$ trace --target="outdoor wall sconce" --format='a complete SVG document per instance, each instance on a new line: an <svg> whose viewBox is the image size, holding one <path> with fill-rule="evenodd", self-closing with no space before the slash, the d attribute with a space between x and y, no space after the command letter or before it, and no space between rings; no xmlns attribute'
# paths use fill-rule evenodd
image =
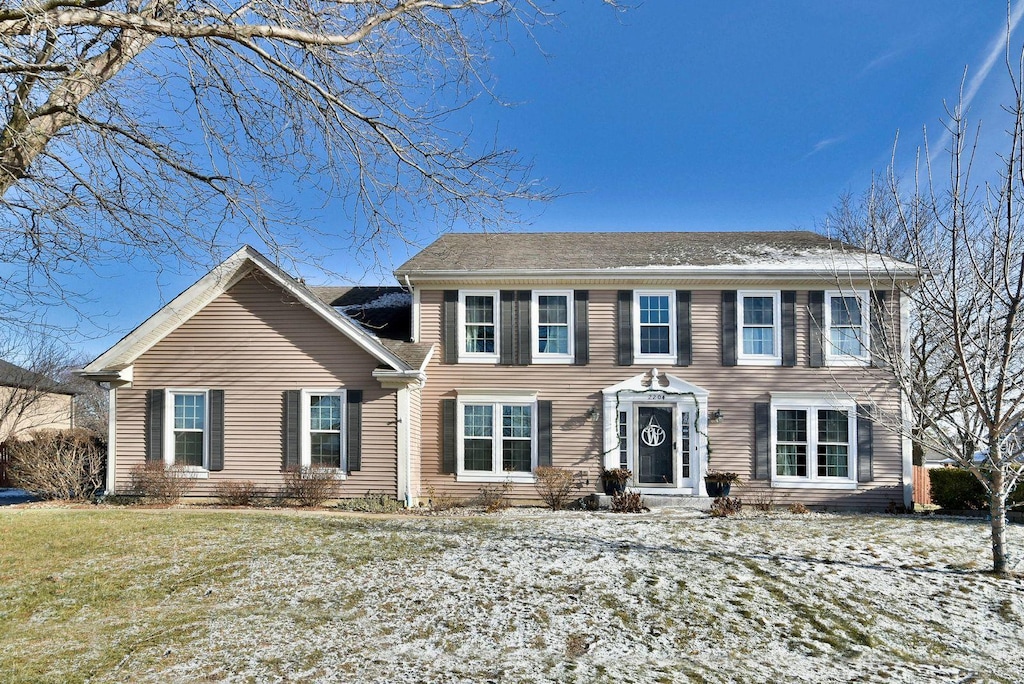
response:
<svg viewBox="0 0 1024 684"><path fill-rule="evenodd" d="M710 422L717 424L722 422L724 418L722 411L717 409L710 413Z"/></svg>
<svg viewBox="0 0 1024 684"><path fill-rule="evenodd" d="M591 406L586 412L584 416L588 422L595 423L599 421L600 415L600 409L595 406Z"/></svg>

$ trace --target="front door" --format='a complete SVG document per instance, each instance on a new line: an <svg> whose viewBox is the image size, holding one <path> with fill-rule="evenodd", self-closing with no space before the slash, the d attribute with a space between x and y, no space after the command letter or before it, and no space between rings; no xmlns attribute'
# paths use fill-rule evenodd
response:
<svg viewBox="0 0 1024 684"><path fill-rule="evenodd" d="M673 412L671 407L641 405L637 407L637 425L636 429L637 441L637 480L639 485L670 485L674 484L673 459L674 442L673 429Z"/></svg>

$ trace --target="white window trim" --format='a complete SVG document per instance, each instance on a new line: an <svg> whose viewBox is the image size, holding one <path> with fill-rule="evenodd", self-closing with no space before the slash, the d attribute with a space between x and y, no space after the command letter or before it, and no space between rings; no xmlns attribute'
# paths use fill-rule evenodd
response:
<svg viewBox="0 0 1024 684"><path fill-rule="evenodd" d="M479 392L469 391L459 394L456 404L456 429L457 445L456 481L473 482L506 482L522 484L531 484L537 482L533 471L538 467L538 439L537 396L536 392L514 394L506 390L485 394ZM507 472L499 469L502 461L501 444L501 412L500 407L505 405L528 405L532 407L531 418L531 465L530 472ZM467 471L464 466L465 417L464 408L466 404L473 405L491 404L494 408L492 415L492 471Z"/></svg>
<svg viewBox="0 0 1024 684"><path fill-rule="evenodd" d="M815 395L804 393L793 393L787 396L773 393L770 410L770 473L772 486L780 488L854 490L858 487L857 476L858 443L857 426L857 409L855 401L827 395ZM846 411L848 420L849 445L848 478L831 477L821 477L817 475L817 410L832 409ZM777 414L778 410L807 410L808 424L807 460L808 477L781 476L777 475L776 453L777 439Z"/></svg>
<svg viewBox="0 0 1024 684"><path fill-rule="evenodd" d="M660 364L675 365L677 358L677 322L676 299L675 290L635 290L633 294L632 311L632 333L635 364ZM669 354L641 354L641 333L640 300L641 296L664 296L668 298L669 310Z"/></svg>
<svg viewBox="0 0 1024 684"><path fill-rule="evenodd" d="M184 477L194 479L208 479L209 472L209 397L207 388L166 388L164 401L163 446L164 463L166 467L174 467L174 395L181 394L199 394L204 395L203 466L182 466Z"/></svg>
<svg viewBox="0 0 1024 684"><path fill-rule="evenodd" d="M499 363L500 359L501 329L500 310L501 306L500 299L500 292L496 290L459 290L458 309L458 327L457 334L458 356L459 362L472 363ZM493 302L494 340L494 353L465 352L466 337L465 333L466 329L465 303L467 296L491 296Z"/></svg>
<svg viewBox="0 0 1024 684"><path fill-rule="evenodd" d="M777 290L742 290L737 292L736 323L737 365L757 365L782 366L781 333L781 293ZM744 297L771 297L773 301L773 348L775 353L771 355L761 354L745 354L743 350L744 302Z"/></svg>
<svg viewBox="0 0 1024 684"><path fill-rule="evenodd" d="M347 405L347 394L345 389L336 387L327 389L301 389L300 411L299 454L301 467L311 467L310 417L311 413L311 396L331 395L340 397L341 427L340 435L341 467L336 470L335 479L347 479L347 437L345 424Z"/></svg>
<svg viewBox="0 0 1024 684"><path fill-rule="evenodd" d="M531 341L532 363L539 364L558 364L573 363L574 357L574 290L534 290L532 294L531 311ZM567 353L540 353L539 348L539 300L540 296L562 296L566 297L567 315Z"/></svg>
<svg viewBox="0 0 1024 684"><path fill-rule="evenodd" d="M867 366L870 362L870 301L868 292L864 290L853 290L849 291L834 290L825 292L824 311L825 324L823 334L824 338L822 342L825 352L826 365L835 366ZM833 347L831 340L831 330L832 326L831 315L831 301L833 297L856 297L860 300L861 314L861 340L864 354L858 356L841 353Z"/></svg>

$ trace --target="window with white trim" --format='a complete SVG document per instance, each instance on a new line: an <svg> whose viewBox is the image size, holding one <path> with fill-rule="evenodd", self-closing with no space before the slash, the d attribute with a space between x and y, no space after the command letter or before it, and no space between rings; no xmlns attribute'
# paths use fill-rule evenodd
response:
<svg viewBox="0 0 1024 684"><path fill-rule="evenodd" d="M772 441L771 450L773 484L786 486L827 486L856 487L856 407L853 403L807 399L800 400L773 401L771 428Z"/></svg>
<svg viewBox="0 0 1024 684"><path fill-rule="evenodd" d="M170 432L170 447L166 452L166 461L170 464L192 468L202 469L208 467L207 410L207 394L205 390L167 390L168 405L171 411Z"/></svg>
<svg viewBox="0 0 1024 684"><path fill-rule="evenodd" d="M459 400L458 409L458 475L463 476L479 476L483 478L530 477L537 464L536 402L533 398L523 401L508 399L492 400L481 397L469 397Z"/></svg>
<svg viewBox="0 0 1024 684"><path fill-rule="evenodd" d="M573 291L545 291L541 290L532 292L532 361L536 363L555 362L571 362L573 358Z"/></svg>
<svg viewBox="0 0 1024 684"><path fill-rule="evenodd" d="M458 312L459 320L458 339L460 360L497 363L499 347L499 318L498 293L494 291L470 291L460 290Z"/></svg>
<svg viewBox="0 0 1024 684"><path fill-rule="evenodd" d="M300 435L300 462L301 466L332 468L345 471L344 426L345 390L303 390L301 407L302 413L302 431Z"/></svg>
<svg viewBox="0 0 1024 684"><path fill-rule="evenodd" d="M841 292L826 292L825 311L825 354L827 362L832 365L863 365L869 361L869 357L868 294L864 291L855 291Z"/></svg>
<svg viewBox="0 0 1024 684"><path fill-rule="evenodd" d="M780 293L776 291L738 291L737 296L738 346L737 355L737 363L773 365L781 364L780 305Z"/></svg>
<svg viewBox="0 0 1024 684"><path fill-rule="evenodd" d="M634 356L636 362L663 362L674 363L676 352L676 316L674 291L643 291L639 290L634 292L633 311L634 328L633 335Z"/></svg>

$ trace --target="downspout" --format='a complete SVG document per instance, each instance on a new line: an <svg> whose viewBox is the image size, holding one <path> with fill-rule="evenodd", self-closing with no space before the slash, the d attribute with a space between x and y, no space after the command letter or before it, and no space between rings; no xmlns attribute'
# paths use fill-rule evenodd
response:
<svg viewBox="0 0 1024 684"><path fill-rule="evenodd" d="M108 415L107 458L106 488L105 495L115 494L116 474L116 390L112 383L108 390Z"/></svg>

